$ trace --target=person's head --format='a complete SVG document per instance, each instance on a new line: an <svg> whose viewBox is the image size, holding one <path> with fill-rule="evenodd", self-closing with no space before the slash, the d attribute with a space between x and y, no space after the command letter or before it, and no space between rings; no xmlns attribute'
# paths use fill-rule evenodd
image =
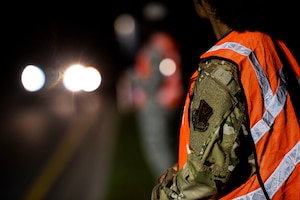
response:
<svg viewBox="0 0 300 200"><path fill-rule="evenodd" d="M221 22L236 30L241 31L255 29L260 28L261 24L269 18L262 15L269 15L265 9L266 3L267 0L194 0L195 6L197 12L200 17L208 17L204 15L210 15Z"/></svg>
<svg viewBox="0 0 300 200"><path fill-rule="evenodd" d="M280 26L284 24L288 17L285 17L289 11L287 7L292 6L291 0L280 1L280 2L272 0L194 0L196 10L199 16L203 18L207 18L207 14L211 15L216 19L230 27L238 31L251 30L256 30L268 32L272 32L275 27L279 28Z"/></svg>
<svg viewBox="0 0 300 200"><path fill-rule="evenodd" d="M210 18L212 17L218 21L235 30L241 32L246 30L253 31L261 31L271 35L275 38L283 40L294 50L294 54L296 54L300 57L299 52L300 46L300 42L296 28L297 24L295 23L298 16L296 1L292 0L277 1L271 0L194 0L195 7L198 14L201 18L212 20Z"/></svg>

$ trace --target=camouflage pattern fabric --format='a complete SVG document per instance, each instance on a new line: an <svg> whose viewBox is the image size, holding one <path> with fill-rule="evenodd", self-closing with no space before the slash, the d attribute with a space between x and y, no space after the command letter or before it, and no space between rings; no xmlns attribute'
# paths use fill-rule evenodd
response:
<svg viewBox="0 0 300 200"><path fill-rule="evenodd" d="M234 63L215 58L200 62L199 67L198 79L196 81L191 98L190 111L190 148L191 152L188 156L187 162L177 174L169 173L162 182L153 189L152 200L158 199L165 200L172 199L181 200L204 199L217 199L241 184L249 178L255 171L253 152L253 145L249 129L246 107L246 102L242 88L239 82L237 67Z"/></svg>

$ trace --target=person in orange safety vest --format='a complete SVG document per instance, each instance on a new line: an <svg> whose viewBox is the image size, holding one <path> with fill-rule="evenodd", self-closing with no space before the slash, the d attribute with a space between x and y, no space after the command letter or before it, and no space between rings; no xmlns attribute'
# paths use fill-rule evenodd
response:
<svg viewBox="0 0 300 200"><path fill-rule="evenodd" d="M206 199L238 200L249 199L253 200L274 199L300 200L300 154L299 99L298 94L300 90L300 67L295 57L282 39L260 29L254 30L252 25L242 24L246 27L240 29L236 28L236 24L227 14L237 12L237 7L241 6L238 1L224 0L194 0L196 10L199 16L210 21L218 41L200 56L200 65L190 79L190 88L186 98L181 124L178 163L168 169L161 176L157 185L152 189L151 200L163 200L170 199L183 200ZM245 10L238 20L248 22L247 14ZM255 11L254 7L250 6L248 10ZM256 6L258 5L251 1Z"/></svg>
<svg viewBox="0 0 300 200"><path fill-rule="evenodd" d="M184 102L184 90L182 80L180 49L175 37L162 27L165 20L163 16L156 19L149 19L145 13L145 18L141 24L141 33L142 43L135 56L133 68L133 81L132 100L134 108L136 111L136 117L142 149L147 166L148 165L152 177L157 177L169 166L175 162L177 157L176 153L176 149L173 144L179 140L174 129L180 128L173 123L180 124L180 120L173 116L180 116L180 111ZM163 5L157 4L148 4L159 6L163 9Z"/></svg>

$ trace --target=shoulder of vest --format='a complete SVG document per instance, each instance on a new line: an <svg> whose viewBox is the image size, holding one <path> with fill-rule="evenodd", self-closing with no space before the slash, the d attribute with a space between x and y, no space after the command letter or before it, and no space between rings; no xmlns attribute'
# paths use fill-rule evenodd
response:
<svg viewBox="0 0 300 200"><path fill-rule="evenodd" d="M213 56L212 57L208 57L200 60L199 65L199 71L202 70L206 70L210 71L215 69L216 67L221 66L225 69L227 69L230 71L232 71L237 72L238 66L235 62L229 59L221 57L217 57Z"/></svg>

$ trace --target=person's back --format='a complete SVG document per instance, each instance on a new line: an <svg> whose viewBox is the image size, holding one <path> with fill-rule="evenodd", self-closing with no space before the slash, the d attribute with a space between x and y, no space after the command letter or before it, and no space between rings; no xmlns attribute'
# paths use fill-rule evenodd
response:
<svg viewBox="0 0 300 200"><path fill-rule="evenodd" d="M281 199L284 197L290 199L300 195L298 189L292 189L300 186L299 178L294 177L299 173L299 165L300 159L296 152L298 152L300 145L300 130L296 111L291 100L291 95L295 95L296 91L288 91L286 87L288 77L285 72L287 68L292 67L300 78L300 70L299 66L283 43L278 41L274 41L268 35L258 32L246 32L241 33L237 32L231 33L216 44L207 52L202 55L200 59L206 59L212 56L221 56L238 64L239 77L244 91L249 119L250 133L255 144L256 158L255 162L258 162L259 169L256 167L256 175L252 176L245 184L223 198L225 199L240 198L256 198L260 196L264 198L264 188L271 199ZM283 63L284 58L279 56L276 50L276 45L281 48L290 63ZM264 186L260 182L260 175Z"/></svg>

